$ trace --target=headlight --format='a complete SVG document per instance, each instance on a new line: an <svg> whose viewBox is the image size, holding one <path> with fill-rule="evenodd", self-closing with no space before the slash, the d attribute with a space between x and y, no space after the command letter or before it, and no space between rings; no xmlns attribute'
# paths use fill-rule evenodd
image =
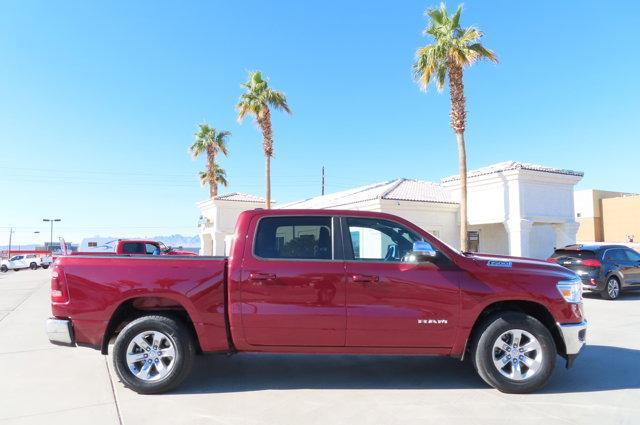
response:
<svg viewBox="0 0 640 425"><path fill-rule="evenodd" d="M562 280L557 283L557 288L560 293L566 302L573 303L578 303L582 302L582 283L581 278L577 277L570 280Z"/></svg>

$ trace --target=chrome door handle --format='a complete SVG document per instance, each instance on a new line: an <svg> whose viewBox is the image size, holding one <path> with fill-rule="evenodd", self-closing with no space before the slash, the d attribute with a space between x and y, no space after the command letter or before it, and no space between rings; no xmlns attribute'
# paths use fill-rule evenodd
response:
<svg viewBox="0 0 640 425"><path fill-rule="evenodd" d="M251 272L249 276L250 280L259 280L257 281L266 280L271 280L276 278L276 274L265 273Z"/></svg>
<svg viewBox="0 0 640 425"><path fill-rule="evenodd" d="M379 277L374 275L367 275L355 274L353 275L352 276L352 281L355 282L361 282L366 283L377 282L379 281Z"/></svg>

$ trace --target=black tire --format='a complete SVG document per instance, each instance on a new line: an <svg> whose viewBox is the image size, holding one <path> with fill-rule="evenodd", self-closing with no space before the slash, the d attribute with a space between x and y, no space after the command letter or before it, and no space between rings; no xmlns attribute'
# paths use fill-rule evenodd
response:
<svg viewBox="0 0 640 425"><path fill-rule="evenodd" d="M2 265L1 267L0 265L0 272L6 273L8 271L8 267L6 265Z"/></svg>
<svg viewBox="0 0 640 425"><path fill-rule="evenodd" d="M49 267L49 265L45 264L43 264L42 267L44 269L48 269Z"/></svg>
<svg viewBox="0 0 640 425"><path fill-rule="evenodd" d="M546 385L555 367L557 353L555 343L549 330L537 319L523 313L515 312L503 312L491 316L486 319L475 334L471 348L471 358L477 372L484 381L501 392L522 394L536 391ZM494 350L494 343L502 334L511 330L524 330L535 337L541 348L541 359L539 368L535 374L529 378L518 380L511 379L503 375L493 363Z"/></svg>
<svg viewBox="0 0 640 425"><path fill-rule="evenodd" d="M32 270L37 270L38 266L37 263L33 262L31 262L29 268Z"/></svg>
<svg viewBox="0 0 640 425"><path fill-rule="evenodd" d="M127 325L119 334L116 339L113 352L113 363L117 374L124 385L141 394L152 394L166 392L180 385L188 375L192 366L196 350L192 334L181 321L168 316L158 315L152 315L138 318ZM154 331L161 332L171 339L175 349L174 365L167 375L158 381L149 381L136 377L129 367L126 360L128 346L135 337L145 331Z"/></svg>
<svg viewBox="0 0 640 425"><path fill-rule="evenodd" d="M615 276L610 276L606 281L604 290L600 292L601 298L608 300L614 300L620 297L621 289L620 280Z"/></svg>

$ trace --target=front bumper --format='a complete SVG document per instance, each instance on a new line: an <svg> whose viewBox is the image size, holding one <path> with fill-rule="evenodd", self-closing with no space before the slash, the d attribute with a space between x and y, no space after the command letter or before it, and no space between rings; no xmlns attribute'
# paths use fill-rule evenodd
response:
<svg viewBox="0 0 640 425"><path fill-rule="evenodd" d="M70 345L74 345L75 341L74 338L73 327L71 321L63 319L50 318L46 320L45 329L50 342L55 344Z"/></svg>
<svg viewBox="0 0 640 425"><path fill-rule="evenodd" d="M586 343L587 321L585 320L581 322L573 324L557 324L565 344L567 360L567 368L571 367L573 361Z"/></svg>

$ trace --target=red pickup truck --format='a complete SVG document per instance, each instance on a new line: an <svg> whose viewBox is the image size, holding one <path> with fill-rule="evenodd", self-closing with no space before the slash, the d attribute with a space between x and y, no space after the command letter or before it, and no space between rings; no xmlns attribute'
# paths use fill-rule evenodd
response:
<svg viewBox="0 0 640 425"><path fill-rule="evenodd" d="M92 255L58 257L54 265L51 282L52 316L45 325L52 343L94 346L106 354L111 339L115 337L113 359L116 372L124 384L140 393L159 393L176 387L189 373L195 353L223 352L317 353L403 355L442 355L471 360L480 376L490 385L503 392L524 393L540 389L548 380L554 368L556 355L563 356L569 368L585 343L587 322L584 317L580 279L568 269L543 261L459 252L402 218L377 212L326 210L252 210L239 215L229 257L195 257Z"/></svg>
<svg viewBox="0 0 640 425"><path fill-rule="evenodd" d="M90 255L98 253L105 254L140 255L164 255L193 256L198 254L191 251L181 250L168 247L162 242L152 240L136 239L117 239L95 248L96 245L90 246L81 251L71 252L71 255ZM88 243L91 244L90 240Z"/></svg>

